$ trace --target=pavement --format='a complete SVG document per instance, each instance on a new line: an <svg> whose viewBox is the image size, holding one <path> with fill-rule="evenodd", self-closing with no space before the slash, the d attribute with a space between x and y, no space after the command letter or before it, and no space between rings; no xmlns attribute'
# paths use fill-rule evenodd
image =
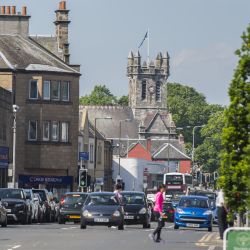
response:
<svg viewBox="0 0 250 250"><path fill-rule="evenodd" d="M144 229L140 226L126 226L124 231L118 231L117 228L111 228L100 226L89 227L85 230L81 230L79 224L70 223L63 225L55 224L57 223L49 224L43 224L21 225L10 225L6 228L0 228L0 250L71 250L81 250L85 249L92 250L104 250L108 249L131 250L149 250L153 249L186 250L196 250L200 249L207 250L222 250L222 241L218 239L218 230L215 226L213 232L207 232L207 230L191 229L185 229L173 230L173 223L166 223L166 225L162 232L163 241L160 243L155 243L147 237L153 230L156 224L152 222L152 229Z"/></svg>

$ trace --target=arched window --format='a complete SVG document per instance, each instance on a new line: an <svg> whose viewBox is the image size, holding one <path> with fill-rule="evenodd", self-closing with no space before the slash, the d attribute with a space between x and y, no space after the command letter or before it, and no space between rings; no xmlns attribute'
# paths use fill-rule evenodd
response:
<svg viewBox="0 0 250 250"><path fill-rule="evenodd" d="M160 101L161 99L161 84L162 83L158 82L156 84L156 101Z"/></svg>
<svg viewBox="0 0 250 250"><path fill-rule="evenodd" d="M141 87L141 100L145 100L146 98L146 81L143 81Z"/></svg>

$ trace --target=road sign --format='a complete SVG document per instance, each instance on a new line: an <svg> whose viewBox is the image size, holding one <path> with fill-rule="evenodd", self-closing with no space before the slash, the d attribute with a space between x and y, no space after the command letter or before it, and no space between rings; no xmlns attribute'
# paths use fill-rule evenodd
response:
<svg viewBox="0 0 250 250"><path fill-rule="evenodd" d="M225 231L224 236L223 249L226 250L250 250L250 228L230 228Z"/></svg>
<svg viewBox="0 0 250 250"><path fill-rule="evenodd" d="M82 160L88 161L89 159L89 152L79 152L79 158Z"/></svg>

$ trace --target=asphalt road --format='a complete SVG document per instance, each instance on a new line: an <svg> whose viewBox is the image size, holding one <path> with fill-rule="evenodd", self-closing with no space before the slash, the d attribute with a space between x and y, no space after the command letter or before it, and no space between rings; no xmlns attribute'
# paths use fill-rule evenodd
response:
<svg viewBox="0 0 250 250"><path fill-rule="evenodd" d="M165 240L160 243L155 243L150 240L148 236L153 229L144 229L140 226L126 226L124 231L119 231L115 228L102 227L89 227L85 230L81 230L78 224L69 223L64 225L60 225L55 223L56 224L43 224L21 225L10 225L6 228L0 228L0 250L85 250L104 250L108 249L131 250L149 250L156 249L183 250L181 249L190 250L202 249L205 250L221 250L222 242L217 239L218 235L218 230L215 226L213 232L209 234L206 230L190 229L185 229L173 230L173 223L167 223L162 233L162 238ZM152 223L152 227L154 227L155 223Z"/></svg>

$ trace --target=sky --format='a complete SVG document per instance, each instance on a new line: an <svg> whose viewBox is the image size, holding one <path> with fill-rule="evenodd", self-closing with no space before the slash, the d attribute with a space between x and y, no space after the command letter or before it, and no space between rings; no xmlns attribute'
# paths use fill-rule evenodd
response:
<svg viewBox="0 0 250 250"><path fill-rule="evenodd" d="M115 96L128 95L128 80L126 75L127 57L130 50L136 51L148 28L149 30L150 59L154 60L158 52L168 51L171 57L169 82L176 82L194 87L206 96L208 102L226 105L230 102L227 93L238 59L233 52L241 46L241 35L250 22L250 0L244 0L122 0L67 0L67 7L70 11L70 20L69 35L71 59L71 64L81 64L80 95L90 94L95 84L105 84ZM47 35L55 33L55 27L53 23L55 16L54 10L58 8L59 0L1 0L0 5L16 5L18 10L25 4L31 17L30 24L30 34ZM147 42L139 49L143 60L147 60Z"/></svg>

